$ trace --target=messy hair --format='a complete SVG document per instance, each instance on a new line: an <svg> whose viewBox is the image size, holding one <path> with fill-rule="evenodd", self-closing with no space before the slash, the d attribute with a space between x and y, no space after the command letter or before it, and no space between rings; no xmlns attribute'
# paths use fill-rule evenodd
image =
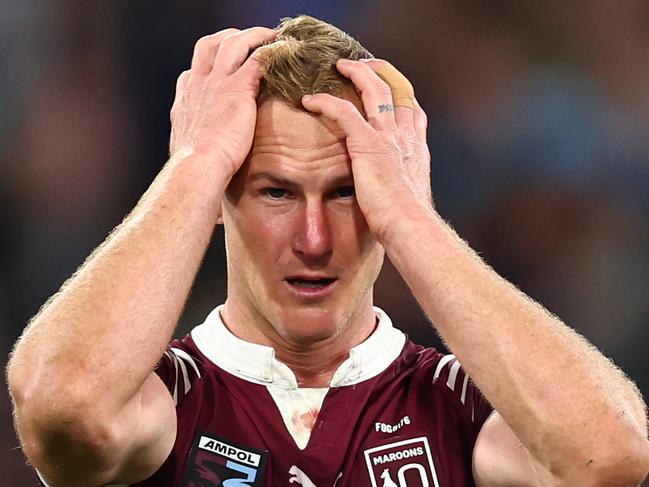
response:
<svg viewBox="0 0 649 487"><path fill-rule="evenodd" d="M283 18L276 29L278 33L275 41L263 49L261 58L265 71L260 88L260 100L267 98L277 98L296 108L302 108L301 99L306 94L326 93L339 96L353 86L349 80L338 73L335 67L336 61L341 58L356 60L373 57L371 53L352 37L333 25L306 15L302 15L294 18Z"/></svg>

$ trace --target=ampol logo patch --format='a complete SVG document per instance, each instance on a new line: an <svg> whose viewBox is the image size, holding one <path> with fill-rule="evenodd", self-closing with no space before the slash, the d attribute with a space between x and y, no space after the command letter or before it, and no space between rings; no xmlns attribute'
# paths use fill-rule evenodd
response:
<svg viewBox="0 0 649 487"><path fill-rule="evenodd" d="M432 486L439 487L431 452L427 437L418 437L367 449L364 453L372 487L427 487Z"/></svg>
<svg viewBox="0 0 649 487"><path fill-rule="evenodd" d="M192 452L187 465L183 485L187 487L254 487L262 485L263 472L268 455L268 452L238 445L231 441L206 434L199 434L193 441Z"/></svg>

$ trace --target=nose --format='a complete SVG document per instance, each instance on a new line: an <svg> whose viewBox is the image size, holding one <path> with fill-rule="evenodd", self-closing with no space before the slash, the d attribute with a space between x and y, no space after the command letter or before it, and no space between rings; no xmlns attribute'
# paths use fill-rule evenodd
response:
<svg viewBox="0 0 649 487"><path fill-rule="evenodd" d="M293 251L304 260L310 263L326 263L332 254L332 234L325 206L322 201L307 201L304 206L300 216L295 233L293 244Z"/></svg>

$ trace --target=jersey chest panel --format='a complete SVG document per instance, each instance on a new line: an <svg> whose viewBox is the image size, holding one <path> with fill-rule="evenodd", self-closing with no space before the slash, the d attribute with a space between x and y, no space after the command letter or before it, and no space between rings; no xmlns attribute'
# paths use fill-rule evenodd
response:
<svg viewBox="0 0 649 487"><path fill-rule="evenodd" d="M302 451L295 445L266 386L249 382L225 372L212 364L203 362L201 378L193 381L191 390L177 403L178 435L171 456L156 474L138 486L226 487L251 486L359 487L474 486L470 466L473 446L478 429L457 402L457 398L445 386L432 383L434 361L425 355L430 352L409 342L400 357L379 376L355 385L330 389L325 399L306 448ZM200 353L188 347L187 351L201 358Z"/></svg>

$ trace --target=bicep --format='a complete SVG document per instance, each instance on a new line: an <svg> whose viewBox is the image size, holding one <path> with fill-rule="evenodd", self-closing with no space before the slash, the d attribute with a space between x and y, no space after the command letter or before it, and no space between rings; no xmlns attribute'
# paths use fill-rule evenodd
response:
<svg viewBox="0 0 649 487"><path fill-rule="evenodd" d="M174 402L166 386L156 374L152 373L146 380L137 396L110 422L106 429L109 433L93 438L87 442L83 438L76 442L74 438L63 437L59 445L49 442L37 449L37 454L31 460L43 478L51 487L90 486L100 486L110 484L132 484L148 478L163 464L171 451L176 437L176 416Z"/></svg>
<svg viewBox="0 0 649 487"><path fill-rule="evenodd" d="M473 455L473 470L475 482L478 487L531 487L539 485L549 485L543 482L543 469L534 462L526 447L520 442L514 433L501 416L495 410L482 427L475 444Z"/></svg>

